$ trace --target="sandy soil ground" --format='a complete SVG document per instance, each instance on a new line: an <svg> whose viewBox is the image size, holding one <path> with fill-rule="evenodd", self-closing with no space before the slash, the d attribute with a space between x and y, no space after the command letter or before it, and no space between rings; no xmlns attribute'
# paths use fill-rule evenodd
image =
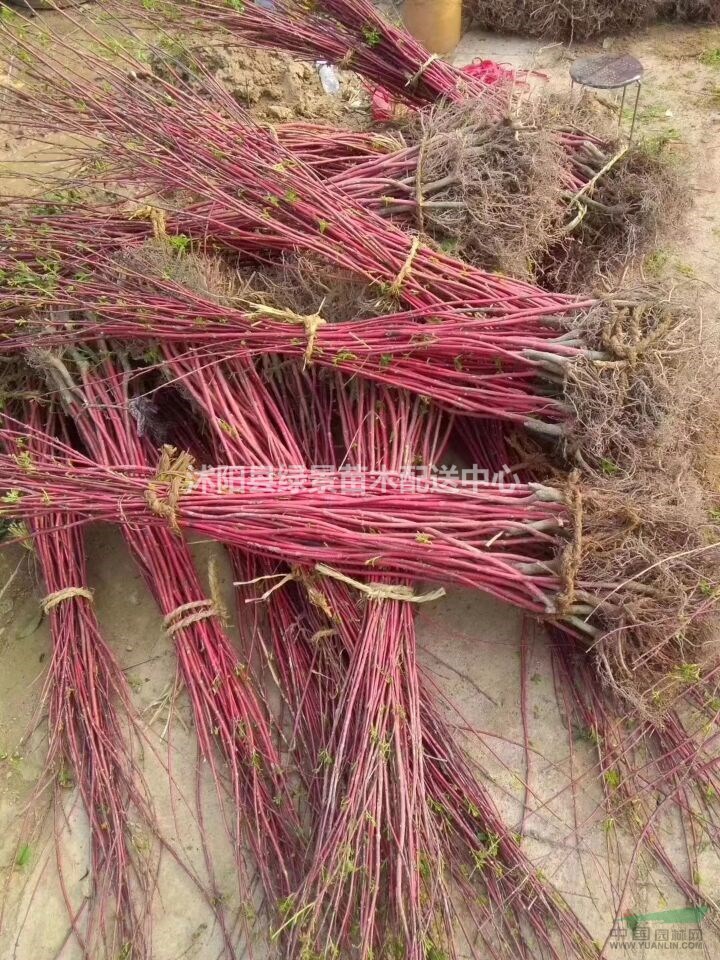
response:
<svg viewBox="0 0 720 960"><path fill-rule="evenodd" d="M599 941L604 943L614 917L624 910L642 911L686 904L664 877L639 859L625 894L621 896L624 867L631 853L619 827L610 830L592 770L592 746L568 734L554 685L548 641L539 629L521 645L521 619L515 612L479 596L456 590L418 616L421 655L429 673L459 710L458 734L487 771L489 787L511 823L524 824L525 848L552 881L562 890ZM8 899L0 935L0 957L27 960L76 957L56 869L57 852L51 840L47 790L32 804L44 758L43 708L39 703L49 656L48 630L37 603L43 592L36 579L32 555L15 547L0 552L0 882ZM674 237L644 265L647 272L677 279L701 298L709 324L716 322L717 267L720 256L720 58L720 31L663 27L612 42L613 50L632 50L648 69L640 107L640 135L665 138L686 168L695 195L689 231ZM160 823L202 875L204 862L189 799L196 788L196 759L184 696L171 700L176 667L155 606L116 533L95 528L89 534L90 580L101 625L130 678L138 711L147 723L146 776L156 796ZM217 957L221 943L211 907L190 880L164 857L156 915L154 957L161 960ZM601 47L572 48L470 32L462 41L454 59L491 58L544 72L559 89L568 83L569 60ZM67 793L62 831L62 863L68 897L77 905L87 893L89 860L84 822L72 790ZM217 804L202 766L197 774L205 800L205 822L212 835L216 893L231 906L235 897L232 873ZM708 896L720 901L720 870L710 853L700 869ZM20 159L33 155L34 147L17 140L0 145L5 173ZM173 800L153 749L160 758L173 755ZM521 669L527 677L527 723L523 725L520 708ZM661 824L669 844L679 837L678 824ZM225 570L223 584L232 610L230 576ZM708 933L705 954L720 956ZM17 852L27 842L29 854L18 867ZM206 569L207 547L198 557L200 570Z"/></svg>

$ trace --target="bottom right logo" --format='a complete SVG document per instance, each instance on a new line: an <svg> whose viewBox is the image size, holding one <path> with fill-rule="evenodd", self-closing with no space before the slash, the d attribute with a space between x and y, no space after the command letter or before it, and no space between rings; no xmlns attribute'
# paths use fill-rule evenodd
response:
<svg viewBox="0 0 720 960"><path fill-rule="evenodd" d="M708 911L708 907L695 907L640 914L630 913L615 921L608 943L609 950L644 950L655 951L664 950L681 951L703 949L703 936L701 924Z"/></svg>

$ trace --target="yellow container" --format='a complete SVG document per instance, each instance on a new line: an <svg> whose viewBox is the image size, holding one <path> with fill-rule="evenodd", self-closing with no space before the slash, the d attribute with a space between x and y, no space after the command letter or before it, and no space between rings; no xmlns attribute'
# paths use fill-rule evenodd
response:
<svg viewBox="0 0 720 960"><path fill-rule="evenodd" d="M432 53L443 55L450 53L460 40L462 28L462 0L405 0L403 11L403 19L407 30Z"/></svg>

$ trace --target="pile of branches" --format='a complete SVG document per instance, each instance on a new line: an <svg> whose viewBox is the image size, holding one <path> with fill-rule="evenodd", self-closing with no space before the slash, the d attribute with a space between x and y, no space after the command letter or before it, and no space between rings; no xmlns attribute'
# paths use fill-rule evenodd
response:
<svg viewBox="0 0 720 960"><path fill-rule="evenodd" d="M91 522L112 524L121 532L164 618L204 758L232 815L225 818L243 904L251 902L256 873L272 943L282 957L457 956L588 960L602 951L560 894L532 864L458 742L416 660L414 609L441 597L447 584L483 591L546 623L557 634L558 670L568 681L569 713L609 745L601 755L603 781L635 812L647 809L649 790L686 815L697 815L715 837L714 776L694 751L684 710L709 716L719 672L712 638L719 595L717 505L696 456L670 460L658 438L685 425L677 405L688 364L696 363L692 324L682 307L648 291L603 297L553 292L493 270L524 273L526 257L542 258L563 238L556 233L569 199L577 204L607 165L601 139L560 126L534 129L507 121L507 92L464 78L387 24L365 0L332 0L316 10L284 0L271 9L195 1L190 6L194 27L232 30L243 42L283 45L298 55L345 60L418 108L441 97L454 102L419 117L407 141L293 126L274 131L259 126L209 77L204 86L154 76L135 64L104 63L89 52L80 68L57 68L27 36L4 35L20 47L27 67L23 85L6 91L4 122L45 137L61 136L78 161L77 175L66 191L6 205L0 246L0 356L6 409L0 421L0 522L22 523L22 539L51 545L64 558L68 583L54 576L47 546L40 546L59 650L48 680L54 719L72 671L111 700L126 703L110 654L98 639L92 671L71 647L62 614L85 617L82 639L97 637L77 532ZM123 802L145 809L130 762L93 730L93 703L79 703L64 722L79 732L61 750L78 770L94 827L99 803L122 838L129 830ZM95 870L107 892L91 912L92 929L141 958L152 956L145 908L153 891L128 848L108 850L96 828ZM224 626L226 613L194 569L189 545L196 536L227 548L237 579L241 642L236 646ZM652 827L650 813L638 830L655 858L695 903L702 899L697 883L683 878ZM637 769L635 732L614 721L629 712L653 748L654 774ZM441 467L453 447L488 475L467 479ZM700 797L700 811L682 784L684 762ZM451 238L477 262L440 248L438 240ZM234 956L233 927L221 918L228 957ZM552 175L557 185L541 196L535 181ZM109 712L98 727L110 736L118 728ZM523 242L524 232L543 239L543 250ZM104 933L111 903L118 930Z"/></svg>
<svg viewBox="0 0 720 960"><path fill-rule="evenodd" d="M229 47L245 41L351 68L407 113L398 130L363 132L296 122L273 129L280 142L343 192L384 216L405 222L446 249L487 269L533 278L549 289L576 291L605 281L677 226L690 200L677 170L663 152L640 144L629 149L617 141L615 123L580 105L555 96L527 95L523 71L463 72L427 54L415 40L385 22L371 6L339 3L308 8L291 3L275 5L271 16L254 5L228 11L201 0L191 5L196 31ZM143 67L132 74L183 83L188 74L195 94L216 103L223 94L208 70L206 51L197 51L173 25L180 18L173 4L163 6L163 21L143 7L135 11L140 23L164 33L159 45L151 48L150 63L163 61L163 69ZM131 50L141 41L130 31Z"/></svg>
<svg viewBox="0 0 720 960"><path fill-rule="evenodd" d="M15 530L15 536L31 535L46 593L41 605L50 622L52 658L42 699L48 709L49 741L46 774L53 788L58 847L67 813L64 803L70 789L77 789L89 827L92 869L95 894L82 914L73 916L66 890L62 858L58 856L58 867L76 938L87 954L119 955L129 943L140 957L150 957L151 913L157 868L151 851L158 831L149 794L138 769L132 747L138 743L138 722L133 709L130 686L114 654L101 633L88 583L83 531L71 514L56 512L34 520L27 530ZM23 419L35 429L22 453L28 457L48 453L47 441L62 430L61 419L34 403L26 403ZM48 784L41 778L40 792Z"/></svg>
<svg viewBox="0 0 720 960"><path fill-rule="evenodd" d="M145 50L147 30L137 35L121 18L115 24L129 51L124 56L131 77L161 89L164 82L184 86L195 100L231 107L233 99L214 78L206 57L214 39L225 47L248 41L301 56L349 65L410 111L401 133L359 132L296 122L273 129L274 137L337 188L384 216L407 222L449 250L489 270L533 278L552 289L578 290L604 279L675 227L688 198L670 161L639 146L628 151L616 142L614 125L591 117L591 131L583 128L590 115L555 98L516 96L527 84L510 70L489 77L462 72L427 54L416 41L382 19L372 5L343 2L310 10L292 3L266 7L226 8L198 0L187 8L164 2L161 13L144 5L135 9L133 21L163 33L158 44ZM82 104L86 69L61 74L27 40L19 46L37 81L62 87ZM201 54L185 43L186 19L190 12L195 30L211 39ZM88 55L86 66L108 67L95 51ZM117 50L109 45L104 56Z"/></svg>
<svg viewBox="0 0 720 960"><path fill-rule="evenodd" d="M469 11L473 20L479 27L524 35L581 41L616 33L620 33L665 19L678 19L683 21L716 23L720 21L720 7L715 0L631 0L576 0L561 4L546 3L542 0L510 0L498 3L493 0L471 0Z"/></svg>

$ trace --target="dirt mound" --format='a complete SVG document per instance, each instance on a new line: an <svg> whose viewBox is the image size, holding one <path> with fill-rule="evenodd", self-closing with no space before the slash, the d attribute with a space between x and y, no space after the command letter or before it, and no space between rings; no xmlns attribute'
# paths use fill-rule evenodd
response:
<svg viewBox="0 0 720 960"><path fill-rule="evenodd" d="M356 127L367 124L369 98L359 78L351 72L337 71L341 90L336 94L325 93L317 64L295 61L282 54L257 48L194 44L155 50L151 58L153 74L172 80L177 77L196 86L203 86L203 71L208 73L222 84L257 119L275 123L300 119L317 119L339 122L344 126Z"/></svg>

